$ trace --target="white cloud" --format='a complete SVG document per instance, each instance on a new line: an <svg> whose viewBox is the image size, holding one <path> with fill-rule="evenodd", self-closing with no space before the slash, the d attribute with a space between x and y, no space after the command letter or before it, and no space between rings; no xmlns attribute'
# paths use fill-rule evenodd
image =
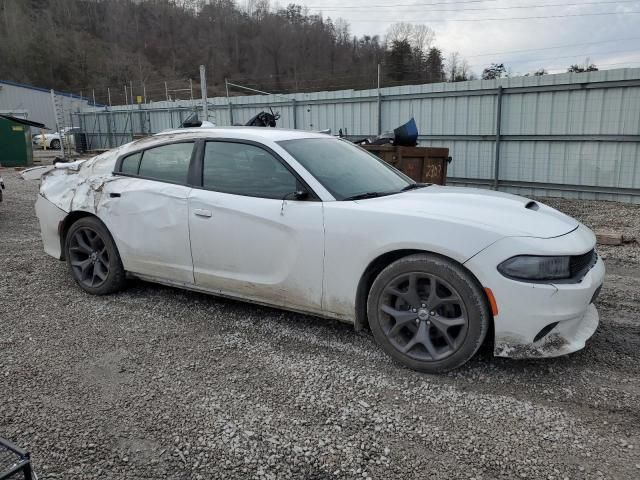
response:
<svg viewBox="0 0 640 480"><path fill-rule="evenodd" d="M553 72L566 70L569 65L584 62L586 58L603 68L639 67L640 61L640 1L624 1L590 0L584 3L577 0L530 0L526 1L490 0L479 1L465 0L371 0L365 3L354 0L297 0L301 4L310 7L310 13L322 12L325 17L342 17L349 22L353 34L360 36L366 34L383 36L390 24L399 21L427 24L435 30L437 46L447 53L457 51L467 59L476 73L492 62L504 63L515 73L524 73L543 68ZM545 8L504 8L546 4ZM512 17L545 17L558 16L558 18L538 18L516 19ZM621 12L615 15L576 15ZM488 18L500 18L492 21L477 21ZM517 52L532 49L536 51Z"/></svg>

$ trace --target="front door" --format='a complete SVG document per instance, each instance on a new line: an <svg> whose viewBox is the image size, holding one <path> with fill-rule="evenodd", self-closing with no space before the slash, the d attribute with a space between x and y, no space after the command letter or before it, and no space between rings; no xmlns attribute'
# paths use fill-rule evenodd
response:
<svg viewBox="0 0 640 480"><path fill-rule="evenodd" d="M202 188L192 190L189 199L189 222L195 281L196 285L225 294L295 309L320 311L322 296L323 255L324 251L323 206L320 201L283 199L292 195L301 185L296 177L283 162L268 151L253 144L222 141L207 141L204 150Z"/></svg>

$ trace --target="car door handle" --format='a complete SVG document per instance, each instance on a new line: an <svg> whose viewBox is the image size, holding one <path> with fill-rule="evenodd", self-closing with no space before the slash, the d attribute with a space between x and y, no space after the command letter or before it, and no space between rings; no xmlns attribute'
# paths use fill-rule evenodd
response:
<svg viewBox="0 0 640 480"><path fill-rule="evenodd" d="M122 194L113 192L109 194L110 198L120 198Z"/></svg>
<svg viewBox="0 0 640 480"><path fill-rule="evenodd" d="M212 212L210 210L204 209L194 209L194 214L197 216L208 218L212 216Z"/></svg>

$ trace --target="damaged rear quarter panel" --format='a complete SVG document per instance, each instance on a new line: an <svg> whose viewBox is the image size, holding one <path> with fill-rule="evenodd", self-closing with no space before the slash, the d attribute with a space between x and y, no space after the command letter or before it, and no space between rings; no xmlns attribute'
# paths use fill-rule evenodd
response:
<svg viewBox="0 0 640 480"><path fill-rule="evenodd" d="M98 205L100 201L104 184L115 179L112 174L117 156L117 151L111 151L90 159L64 164L58 164L51 170L42 175L41 180L40 194L60 209L68 213L75 210L82 210L96 214Z"/></svg>

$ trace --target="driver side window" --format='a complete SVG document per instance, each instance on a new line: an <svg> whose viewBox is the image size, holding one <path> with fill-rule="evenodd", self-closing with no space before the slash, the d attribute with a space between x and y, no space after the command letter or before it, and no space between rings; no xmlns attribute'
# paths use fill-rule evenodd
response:
<svg viewBox="0 0 640 480"><path fill-rule="evenodd" d="M206 143L203 165L203 187L207 189L225 193L263 198L280 199L297 190L297 181L295 177L280 161L267 151L253 145L237 143L215 141Z"/></svg>

